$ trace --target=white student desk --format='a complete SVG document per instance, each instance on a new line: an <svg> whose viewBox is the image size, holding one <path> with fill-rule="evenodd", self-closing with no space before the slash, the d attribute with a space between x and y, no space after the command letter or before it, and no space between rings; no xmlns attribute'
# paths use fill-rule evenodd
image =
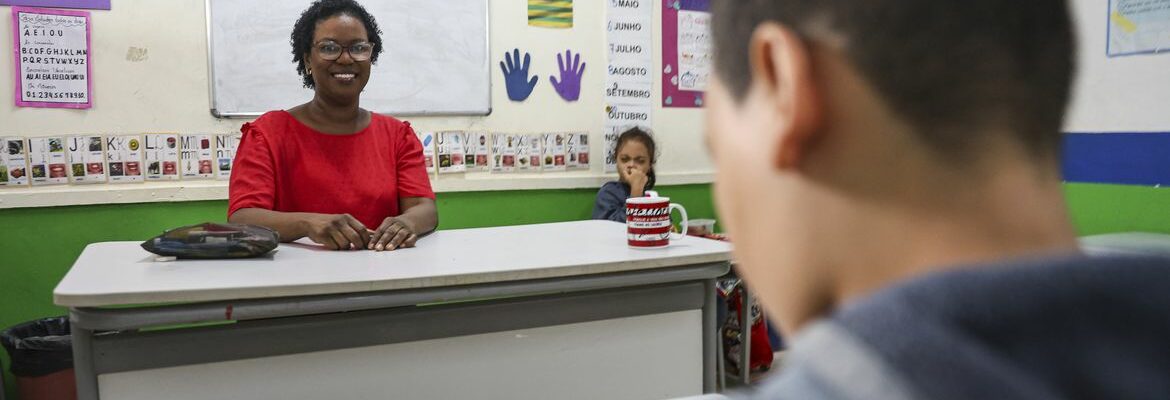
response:
<svg viewBox="0 0 1170 400"><path fill-rule="evenodd" d="M625 225L602 220L552 224L442 231L422 239L416 248L392 252L335 252L301 244L283 245L266 259L157 262L135 242L98 243L88 246L54 292L55 303L70 309L78 389L80 399L193 398L305 399L408 398L670 398L713 391L716 357L714 278L729 271L730 248L728 243L689 237L660 250L634 250L625 245Z"/></svg>

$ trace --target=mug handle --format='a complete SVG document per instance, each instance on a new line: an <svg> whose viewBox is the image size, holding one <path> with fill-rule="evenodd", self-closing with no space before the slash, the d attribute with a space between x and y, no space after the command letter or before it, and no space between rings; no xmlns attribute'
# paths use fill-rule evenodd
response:
<svg viewBox="0 0 1170 400"><path fill-rule="evenodd" d="M669 203L669 209L672 210L677 209L680 213L682 217L681 223L682 231L681 233L670 233L670 241L680 240L685 237L685 232L689 224L687 213L685 209L682 205L675 203Z"/></svg>

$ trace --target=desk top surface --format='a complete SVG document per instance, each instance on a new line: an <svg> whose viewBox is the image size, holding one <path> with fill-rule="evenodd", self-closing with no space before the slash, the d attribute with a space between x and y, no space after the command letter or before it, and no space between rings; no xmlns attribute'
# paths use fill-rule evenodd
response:
<svg viewBox="0 0 1170 400"><path fill-rule="evenodd" d="M606 221L579 221L562 223L440 231L420 240L417 247L390 252L354 251L338 252L300 243L284 244L266 257L252 259L155 261L156 256L142 249L139 242L111 242L90 244L86 248L54 291L54 304L69 307L90 307L265 298L423 288L542 279L672 267L731 260L730 243L692 237L674 241L668 248L649 250L629 248L626 244L625 224Z"/></svg>
<svg viewBox="0 0 1170 400"><path fill-rule="evenodd" d="M1134 255L1157 256L1170 256L1170 234L1143 232L1124 232L1089 236L1080 238L1081 248L1089 254L1108 255Z"/></svg>

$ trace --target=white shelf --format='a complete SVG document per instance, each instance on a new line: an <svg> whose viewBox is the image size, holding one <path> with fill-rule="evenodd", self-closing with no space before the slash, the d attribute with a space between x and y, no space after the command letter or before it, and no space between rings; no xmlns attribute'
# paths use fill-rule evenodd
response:
<svg viewBox="0 0 1170 400"><path fill-rule="evenodd" d="M0 188L0 209L67 206L83 205L224 200L228 197L228 183L224 181L176 181L127 184L67 185L21 188ZM463 175L442 176L431 182L436 192L471 192L501 190L538 190L599 188L603 183L615 179L616 174L598 175L586 171L576 172L560 172L556 178L549 178L552 173L510 174L470 173ZM707 172L663 174L659 176L658 185L704 184L712 182L714 174Z"/></svg>

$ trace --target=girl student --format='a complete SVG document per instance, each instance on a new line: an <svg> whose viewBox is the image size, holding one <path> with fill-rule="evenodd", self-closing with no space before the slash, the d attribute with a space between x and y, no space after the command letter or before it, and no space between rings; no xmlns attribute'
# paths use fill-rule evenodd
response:
<svg viewBox="0 0 1170 400"><path fill-rule="evenodd" d="M592 214L592 218L626 223L625 200L631 197L641 197L645 195L645 191L653 189L655 182L654 166L657 159L657 149L653 137L645 130L636 127L625 131L618 137L614 152L619 176L619 180L606 183L599 189Z"/></svg>

